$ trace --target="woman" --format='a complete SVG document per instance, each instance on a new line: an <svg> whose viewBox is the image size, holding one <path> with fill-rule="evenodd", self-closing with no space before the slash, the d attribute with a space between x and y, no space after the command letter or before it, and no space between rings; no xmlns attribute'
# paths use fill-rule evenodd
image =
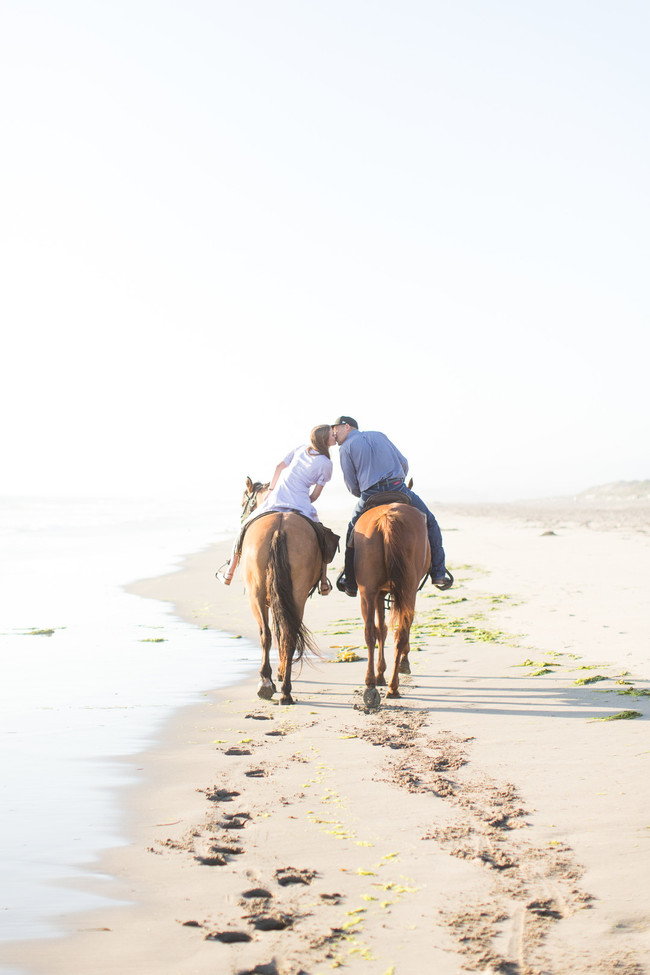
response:
<svg viewBox="0 0 650 975"><path fill-rule="evenodd" d="M336 443L331 425L320 425L313 428L310 435L310 445L300 446L288 454L277 466L270 484L268 496L243 523L242 527L265 512L276 511L296 510L316 522L320 521L313 503L321 494L324 486L331 479L333 466L328 449ZM224 585L230 585L238 562L237 548L239 543L237 540L230 559L224 572L222 567L215 575ZM332 588L327 578L327 563L323 561L319 592L323 595L328 595Z"/></svg>

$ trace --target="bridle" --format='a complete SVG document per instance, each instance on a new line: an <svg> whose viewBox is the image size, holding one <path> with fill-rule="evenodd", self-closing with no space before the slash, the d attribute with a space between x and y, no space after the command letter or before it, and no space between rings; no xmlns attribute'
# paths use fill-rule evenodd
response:
<svg viewBox="0 0 650 975"><path fill-rule="evenodd" d="M266 490L269 486L270 482L263 483L259 482L255 482L251 491L245 491L242 503L242 513L241 520L243 521L256 510L258 502L258 495L262 490Z"/></svg>

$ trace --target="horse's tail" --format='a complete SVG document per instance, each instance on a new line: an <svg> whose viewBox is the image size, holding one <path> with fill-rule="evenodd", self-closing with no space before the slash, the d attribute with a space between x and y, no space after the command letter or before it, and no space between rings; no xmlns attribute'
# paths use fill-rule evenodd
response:
<svg viewBox="0 0 650 975"><path fill-rule="evenodd" d="M410 595L409 583L410 553L406 527L396 511L388 509L382 516L379 524L384 538L384 549L387 573L391 583L391 625L400 628L405 625L410 629L414 616L414 602Z"/></svg>
<svg viewBox="0 0 650 975"><path fill-rule="evenodd" d="M278 651L283 645L289 652L293 647L293 655L288 658L298 660L309 650L316 651L316 647L310 632L304 624L295 604L293 593L292 576L288 553L286 531L279 529L273 534L266 574L267 590L272 616L273 633Z"/></svg>

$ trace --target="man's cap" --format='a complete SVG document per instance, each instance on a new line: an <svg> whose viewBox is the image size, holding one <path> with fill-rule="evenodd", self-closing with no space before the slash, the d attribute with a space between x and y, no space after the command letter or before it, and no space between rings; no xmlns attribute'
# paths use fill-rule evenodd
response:
<svg viewBox="0 0 650 975"><path fill-rule="evenodd" d="M358 429L358 424L356 420L349 416L341 415L333 422L332 426L347 424L354 428Z"/></svg>

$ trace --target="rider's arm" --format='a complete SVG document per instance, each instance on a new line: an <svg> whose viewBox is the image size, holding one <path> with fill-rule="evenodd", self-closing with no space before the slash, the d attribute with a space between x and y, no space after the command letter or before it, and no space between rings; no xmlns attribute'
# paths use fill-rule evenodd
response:
<svg viewBox="0 0 650 975"><path fill-rule="evenodd" d="M314 485L314 487L310 495L310 502L313 504L318 497L319 497L322 492L324 485L320 484Z"/></svg>
<svg viewBox="0 0 650 975"><path fill-rule="evenodd" d="M361 497L361 492L359 486L358 481L354 467L349 455L349 451L344 449L345 444L340 447L339 456L340 464L345 484L347 488L354 497Z"/></svg>
<svg viewBox="0 0 650 975"><path fill-rule="evenodd" d="M269 486L269 491L272 491L275 487L282 471L289 466L284 462L280 462L277 466Z"/></svg>

